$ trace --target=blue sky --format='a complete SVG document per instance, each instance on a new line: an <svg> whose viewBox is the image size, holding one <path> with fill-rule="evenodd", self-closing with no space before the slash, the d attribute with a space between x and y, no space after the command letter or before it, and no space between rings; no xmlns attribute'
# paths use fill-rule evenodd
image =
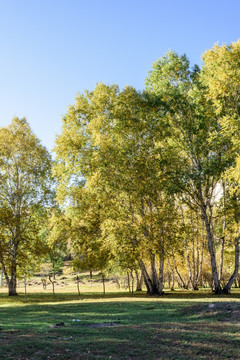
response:
<svg viewBox="0 0 240 360"><path fill-rule="evenodd" d="M140 90L144 88L144 80L154 61L169 50L174 50L181 54L186 53L192 64L196 63L200 65L202 53L217 43L230 43L240 38L240 24L239 20L240 0L173 0L169 1L155 0L84 0L0 0L0 127L10 123L13 116L26 117L35 133L49 150L53 149L55 135L61 131L61 118L66 112L69 105L73 104L77 92L81 92L85 89L93 89L98 81L109 84L116 83L122 88L126 85L132 85Z"/></svg>

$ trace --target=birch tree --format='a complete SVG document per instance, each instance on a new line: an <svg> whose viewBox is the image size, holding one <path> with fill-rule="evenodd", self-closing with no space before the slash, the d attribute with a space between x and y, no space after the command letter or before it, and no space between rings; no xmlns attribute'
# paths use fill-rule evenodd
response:
<svg viewBox="0 0 240 360"><path fill-rule="evenodd" d="M43 254L45 247L41 237L41 231L43 226L45 215L44 206L50 206L52 199L52 189L50 176L51 166L51 158L48 152L33 133L25 119L14 118L9 126L0 129L0 261L8 285L9 295L18 295L16 290L18 271L23 269L33 259L39 258Z"/></svg>
<svg viewBox="0 0 240 360"><path fill-rule="evenodd" d="M213 208L216 201L216 189L225 171L229 168L233 161L233 159L228 149L232 146L230 137L222 132L219 118L215 112L211 101L206 99L206 90L199 77L200 70L196 67L191 71L188 60L185 56L179 56L173 52L169 52L167 55L155 62L146 82L148 91L155 94L165 101L167 110L166 115L169 119L172 131L172 141L174 141L179 157L179 171L173 174L174 184L176 193L181 193L183 201L191 208L200 212L204 222L208 241L208 247L211 260L212 274L214 283L215 293L221 293L222 291L219 279L216 259L215 244L213 221Z"/></svg>

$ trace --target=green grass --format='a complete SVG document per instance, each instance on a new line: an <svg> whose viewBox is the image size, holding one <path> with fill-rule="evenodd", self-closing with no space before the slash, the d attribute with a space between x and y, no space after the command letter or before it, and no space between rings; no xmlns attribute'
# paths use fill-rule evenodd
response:
<svg viewBox="0 0 240 360"><path fill-rule="evenodd" d="M176 291L172 293L167 293L162 297L149 297L144 294L138 294L131 296L125 292L121 293L111 293L103 296L99 293L90 293L80 297L73 293L53 295L49 293L40 294L30 293L26 304L22 293L19 297L9 297L5 294L0 294L0 359L43 360L98 359L102 360L137 359L143 360L158 359L174 360L207 359L213 360L240 359L239 351L240 345L240 291L234 291L232 295L227 297L214 296L207 291L195 292ZM55 328L50 326L64 321L65 326ZM213 308L208 306L214 304Z"/></svg>

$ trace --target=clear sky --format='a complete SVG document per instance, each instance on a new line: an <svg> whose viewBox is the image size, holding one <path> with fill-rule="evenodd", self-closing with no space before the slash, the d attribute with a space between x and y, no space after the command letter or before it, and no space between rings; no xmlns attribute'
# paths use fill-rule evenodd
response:
<svg viewBox="0 0 240 360"><path fill-rule="evenodd" d="M88 89L92 90L98 81L109 84L116 83L122 88L126 85L133 85L139 90L144 89L144 80L154 61L170 50L174 50L181 54L186 53L192 64L196 63L201 65L201 56L204 51L210 48L216 43L230 43L240 38L240 0L85 0L0 0L0 127L8 125L13 116L26 117L35 133L50 151L53 147L55 135L61 131L61 118L66 112L69 105L73 104L76 93Z"/></svg>

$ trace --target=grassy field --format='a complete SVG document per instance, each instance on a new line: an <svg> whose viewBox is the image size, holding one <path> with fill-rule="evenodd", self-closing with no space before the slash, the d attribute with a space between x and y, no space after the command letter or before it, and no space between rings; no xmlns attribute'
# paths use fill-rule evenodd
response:
<svg viewBox="0 0 240 360"><path fill-rule="evenodd" d="M0 294L0 359L42 360L99 359L103 360L136 359L146 360L155 359L175 360L204 359L240 359L240 290L233 290L233 295L220 297L212 295L209 291L187 292L180 291L168 292L162 297L148 297L145 293L131 295L126 292L116 292L116 286L106 284L109 291L104 297L101 293L101 284L89 286L88 291L79 297L76 292L65 293L59 290L55 297L49 292L50 288L39 294L32 286L26 303L23 292L17 297L8 297L4 289Z"/></svg>

